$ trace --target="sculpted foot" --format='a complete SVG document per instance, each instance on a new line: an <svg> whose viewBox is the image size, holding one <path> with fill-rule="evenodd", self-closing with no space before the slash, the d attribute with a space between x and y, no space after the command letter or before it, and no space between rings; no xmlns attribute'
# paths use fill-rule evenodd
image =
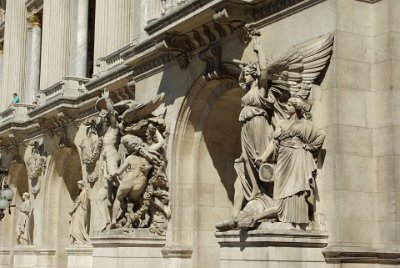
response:
<svg viewBox="0 0 400 268"><path fill-rule="evenodd" d="M225 220L221 222L216 224L216 229L218 229L220 231L225 231L232 230L237 228L237 222L234 218L230 218L232 219Z"/></svg>

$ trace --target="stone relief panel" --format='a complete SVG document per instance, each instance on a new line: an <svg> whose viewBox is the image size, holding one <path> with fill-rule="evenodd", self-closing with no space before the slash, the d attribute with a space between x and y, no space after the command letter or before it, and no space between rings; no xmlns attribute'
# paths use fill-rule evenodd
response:
<svg viewBox="0 0 400 268"><path fill-rule="evenodd" d="M105 130L105 134L91 145L101 149L103 180L99 181L102 185L97 193L97 202L103 222L101 230L112 229L121 229L128 231L138 228L146 228L151 232L161 235L165 233L170 214L168 184L168 180L165 174L167 163L165 155L165 136L166 129L164 117L166 112L157 115L153 113L160 105L164 98L164 94L157 95L154 99L144 102L137 102L133 100L123 100L114 104L106 89L103 95L97 102L96 107Z"/></svg>
<svg viewBox="0 0 400 268"><path fill-rule="evenodd" d="M236 179L235 186L235 193L232 217L216 225L217 230L224 231L234 229L241 229L245 230L257 228L264 221L289 223L300 229L309 229L313 228L315 208L315 200L317 196L317 157L324 141L325 136L324 132L316 127L310 119L311 103L309 96L313 86L319 83L328 64L331 56L333 44L333 35L328 34L293 47L283 56L274 61L266 61L260 42L260 32L248 29L248 36L252 38L256 61L246 62L235 61L242 69L238 82L245 92L241 100L241 111L238 119L241 124L241 140L242 152L239 158L235 160Z"/></svg>

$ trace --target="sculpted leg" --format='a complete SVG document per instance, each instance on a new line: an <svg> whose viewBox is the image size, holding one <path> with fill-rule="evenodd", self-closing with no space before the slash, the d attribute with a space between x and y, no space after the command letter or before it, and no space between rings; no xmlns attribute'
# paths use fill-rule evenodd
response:
<svg viewBox="0 0 400 268"><path fill-rule="evenodd" d="M235 189L234 197L233 210L232 214L233 218L237 217L241 211L244 200L244 196L242 186L240 180L237 178L234 184L234 191Z"/></svg>
<svg viewBox="0 0 400 268"><path fill-rule="evenodd" d="M123 184L122 186L121 184L117 191L116 198L113 205L112 214L112 219L111 226L114 227L117 221L117 217L120 209L121 209L121 202L125 207L126 205L124 198L125 199L131 189L129 188L124 188Z"/></svg>
<svg viewBox="0 0 400 268"><path fill-rule="evenodd" d="M103 222L102 231L106 229L110 224L110 211L108 205L108 201L107 197L108 195L108 191L106 188L102 188L98 191L97 195L96 202L99 209L100 214L103 220Z"/></svg>

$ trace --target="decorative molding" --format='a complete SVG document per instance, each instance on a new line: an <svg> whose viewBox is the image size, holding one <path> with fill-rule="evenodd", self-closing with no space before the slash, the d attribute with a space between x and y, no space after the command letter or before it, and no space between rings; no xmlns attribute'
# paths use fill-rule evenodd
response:
<svg viewBox="0 0 400 268"><path fill-rule="evenodd" d="M397 246L397 248L387 249L389 248L380 248L358 247L328 247L322 250L324 256L327 263L337 264L342 263L363 263L386 264L400 264L400 251Z"/></svg>
<svg viewBox="0 0 400 268"><path fill-rule="evenodd" d="M189 259L192 257L193 250L190 248L172 247L165 247L161 249L161 250L163 257L167 259L170 258Z"/></svg>

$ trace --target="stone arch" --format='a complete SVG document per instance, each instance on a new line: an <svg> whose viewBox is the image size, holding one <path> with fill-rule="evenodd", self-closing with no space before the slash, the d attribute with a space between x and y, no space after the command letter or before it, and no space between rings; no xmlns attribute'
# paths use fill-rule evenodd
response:
<svg viewBox="0 0 400 268"><path fill-rule="evenodd" d="M44 237L44 242L45 246L51 249L56 249L56 267L67 267L67 255L65 249L70 245L69 234L69 212L73 205L74 201L79 194L78 190L77 183L82 177L81 163L79 153L75 147L66 147L54 151L51 155L46 174L46 181L44 221L45 230Z"/></svg>
<svg viewBox="0 0 400 268"><path fill-rule="evenodd" d="M207 266L214 267L219 260L219 247L214 236L214 225L220 220L228 218L231 212L233 195L233 184L236 176L233 167L233 160L240 156L240 125L238 121L238 117L240 110L240 100L244 93L238 86L227 86L218 81L206 81L200 78L192 87L184 100L177 119L171 143L170 159L174 165L169 177L172 178L171 201L173 209L172 230L170 243L175 246L192 247L193 251L192 261L200 267Z"/></svg>

